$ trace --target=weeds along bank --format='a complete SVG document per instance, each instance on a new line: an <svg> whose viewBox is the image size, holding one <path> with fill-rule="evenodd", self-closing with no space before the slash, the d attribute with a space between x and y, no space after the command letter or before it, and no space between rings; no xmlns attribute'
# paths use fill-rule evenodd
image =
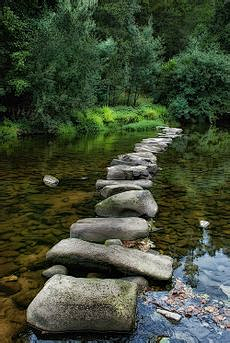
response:
<svg viewBox="0 0 230 343"><path fill-rule="evenodd" d="M71 114L68 121L60 121L54 120L38 125L38 123L34 124L33 121L23 120L23 119L17 122L14 122L8 119L3 120L0 126L0 141L14 140L22 136L40 134L48 134L66 138L72 138L86 134L94 134L105 131L125 130L126 131L143 131L153 129L167 122L167 112L166 107L159 105L154 105L146 103L136 107L122 106L110 107L106 106L88 109L83 112L76 111Z"/></svg>

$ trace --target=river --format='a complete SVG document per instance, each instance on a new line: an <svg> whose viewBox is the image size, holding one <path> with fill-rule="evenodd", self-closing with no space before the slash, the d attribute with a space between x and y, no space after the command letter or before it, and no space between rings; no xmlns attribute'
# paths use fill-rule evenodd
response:
<svg viewBox="0 0 230 343"><path fill-rule="evenodd" d="M0 332L1 342L49 342L38 338L25 325L25 309L46 280L40 275L45 266L45 254L52 245L69 235L69 226L78 219L94 216L94 206L100 198L95 192L95 181L106 176L106 167L117 154L133 151L134 144L144 138L153 137L156 132L120 133L86 137L74 141L58 140L50 138L28 138L17 142L0 145ZM156 177L151 190L159 206L159 211L155 225L162 229L151 235L157 250L174 258L175 262L174 278L179 278L198 292L206 293L217 301L222 301L229 305L228 295L222 289L229 291L230 285L230 136L228 132L212 128L207 131L186 131L182 137L175 140L168 150L158 155L158 164L161 168ZM139 325L132 338L128 337L109 339L100 339L96 342L157 342L157 336L145 341ZM49 188L43 184L42 179L45 174L55 175L61 182L57 188ZM200 229L199 220L206 220L210 222L208 229ZM94 342L91 340L59 340L51 342ZM221 342L230 342L230 336L223 335ZM139 316L143 316L145 309L139 304ZM150 331L150 327L146 324L146 330ZM165 290L171 287L167 284ZM161 285L158 290L164 290Z"/></svg>

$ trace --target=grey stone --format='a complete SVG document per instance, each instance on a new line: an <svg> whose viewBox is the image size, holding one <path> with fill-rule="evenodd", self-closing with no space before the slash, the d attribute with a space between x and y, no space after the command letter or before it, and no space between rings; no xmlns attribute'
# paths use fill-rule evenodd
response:
<svg viewBox="0 0 230 343"><path fill-rule="evenodd" d="M75 278L70 276L56 275L47 281L43 288L34 299L29 306L27 310L27 322L34 327L47 333L70 332L129 332L135 327L137 286L129 282L118 280L108 280Z"/></svg>
<svg viewBox="0 0 230 343"><path fill-rule="evenodd" d="M124 164L132 166L139 166L137 165L147 166L150 171L153 170L157 170L156 159L156 158L153 154L152 157L147 157L141 156L135 153L128 153L130 154L119 155L118 158L112 160L111 165L120 165Z"/></svg>
<svg viewBox="0 0 230 343"><path fill-rule="evenodd" d="M137 185L145 189L151 188L153 184L153 182L152 181L147 179L131 180L108 180L99 179L96 183L96 189L99 190L106 186L111 185L124 185L122 184L128 185L128 184L132 186L133 185Z"/></svg>
<svg viewBox="0 0 230 343"><path fill-rule="evenodd" d="M55 177L50 175L45 175L43 178L43 180L44 184L50 187L55 187L59 184L59 180Z"/></svg>
<svg viewBox="0 0 230 343"><path fill-rule="evenodd" d="M149 145L145 144L138 144L140 145L135 145L135 149L134 147L135 152L139 153L140 152L150 152L152 153L157 154L163 151L162 150L162 149L158 147L150 147Z"/></svg>
<svg viewBox="0 0 230 343"><path fill-rule="evenodd" d="M47 260L53 263L61 264L65 265L89 267L97 270L114 269L129 275L141 275L160 280L167 280L171 278L172 274L172 264L173 260L169 256L163 255L154 255L135 249L131 249L115 245L107 247L101 244L91 243L74 238L69 238L61 241L49 250L47 254Z"/></svg>
<svg viewBox="0 0 230 343"><path fill-rule="evenodd" d="M139 216L154 217L158 211L158 207L150 191L146 190L131 190L133 191L128 191L121 193L116 194L102 201L95 206L95 210L97 215L103 217L128 217L132 216L134 217Z"/></svg>
<svg viewBox="0 0 230 343"><path fill-rule="evenodd" d="M151 176L146 166L139 166L119 165L115 165L117 166L112 166L107 168L107 179L110 180L118 179L119 180L128 180L143 179L147 179L151 178Z"/></svg>
<svg viewBox="0 0 230 343"><path fill-rule="evenodd" d="M140 276L130 276L126 277L123 277L122 280L127 280L125 281L133 282L137 284L138 290L140 292L144 290L144 289L148 287L149 283L148 282L144 277Z"/></svg>
<svg viewBox="0 0 230 343"><path fill-rule="evenodd" d="M181 134L183 131L181 128L174 128L166 127L162 129L162 132L165 133Z"/></svg>
<svg viewBox="0 0 230 343"><path fill-rule="evenodd" d="M103 243L109 239L134 240L139 238L143 238L148 236L148 224L146 220L139 218L134 217L132 218L88 218L79 220L75 223L71 225L70 232L70 238L77 238L88 241L93 242Z"/></svg>
<svg viewBox="0 0 230 343"><path fill-rule="evenodd" d="M57 274L67 275L68 273L68 271L66 267L62 265L55 265L47 269L42 272L42 275L47 278L51 278L53 276Z"/></svg>
<svg viewBox="0 0 230 343"><path fill-rule="evenodd" d="M199 222L201 228L205 228L204 229L208 227L209 227L210 223L209 222L204 220L200 220L200 224Z"/></svg>
<svg viewBox="0 0 230 343"><path fill-rule="evenodd" d="M152 144L160 144L158 145L164 144L168 145L172 143L172 138L157 137L155 138L151 138L143 139L142 141L143 143Z"/></svg>
<svg viewBox="0 0 230 343"><path fill-rule="evenodd" d="M119 239L109 239L107 240L106 240L104 244L106 245L104 246L108 246L115 245L121 246L123 245L121 240Z"/></svg>
<svg viewBox="0 0 230 343"><path fill-rule="evenodd" d="M111 166L118 166L122 165L129 166L146 166L148 171L150 174L154 174L157 172L158 168L156 163L155 162L153 163L147 162L140 157L139 159L136 158L132 160L130 159L129 161L116 159L113 159L111 163Z"/></svg>
<svg viewBox="0 0 230 343"><path fill-rule="evenodd" d="M130 185L130 183L128 183L126 184L124 183L120 185L109 185L104 187L100 192L101 195L105 198L112 196L112 195L126 191L133 190L142 190L144 189L140 186L134 184Z"/></svg>
<svg viewBox="0 0 230 343"><path fill-rule="evenodd" d="M148 152L144 152L140 153L132 152L133 153L121 154L123 155L118 155L118 159L122 160L126 160L131 158L131 159L135 158L139 158L143 159L148 162L153 163L155 163L157 159L157 157L152 153Z"/></svg>

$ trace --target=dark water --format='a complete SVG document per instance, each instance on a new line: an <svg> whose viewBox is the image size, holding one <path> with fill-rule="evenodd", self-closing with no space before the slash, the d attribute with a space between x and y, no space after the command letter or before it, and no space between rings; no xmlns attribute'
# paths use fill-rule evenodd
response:
<svg viewBox="0 0 230 343"><path fill-rule="evenodd" d="M25 309L44 283L41 273L45 266L45 255L48 249L59 240L68 236L70 224L81 218L94 216L94 205L97 201L95 190L95 183L98 178L103 178L106 174L105 168L116 154L132 151L134 144L143 138L155 136L154 132L120 135L122 134L86 138L72 142L37 139L25 140L13 145L1 146L0 151L0 328L0 342L38 342L35 336L30 334L19 336L25 329ZM227 132L212 129L202 133L186 133L182 138L178 138L167 151L159 155L158 164L162 169L156 177L152 191L159 206L159 213L156 219L156 226L163 229L152 235L152 239L161 253L169 254L176 259L174 276L179 277L199 292L208 293L211 297L229 303L228 297L223 291L223 285L226 292L230 286L230 137ZM116 342L155 342L158 335L163 336L166 329L159 332L154 331L153 322L149 322L148 308L140 301L138 309L139 313L138 329L131 338L124 337L115 339ZM47 188L42 182L42 177L46 174L52 174L60 179L60 184L56 189ZM199 220L208 220L211 226L205 230L199 228ZM222 342L230 342L229 336L225 338L225 333L221 336ZM84 340L70 340L67 342L80 342ZM108 342L113 341L104 339L97 342ZM184 342L179 336L176 342ZM184 322L180 331L187 326ZM64 340L54 340L59 343ZM199 327L195 322L194 327Z"/></svg>

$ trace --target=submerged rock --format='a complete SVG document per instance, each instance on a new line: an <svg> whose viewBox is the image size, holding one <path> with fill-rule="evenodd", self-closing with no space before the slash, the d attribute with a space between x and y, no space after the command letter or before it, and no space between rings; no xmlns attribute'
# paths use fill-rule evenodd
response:
<svg viewBox="0 0 230 343"><path fill-rule="evenodd" d="M68 274L68 271L66 267L62 265L55 265L47 269L42 272L42 275L47 278L51 278L53 276L57 274L66 275Z"/></svg>
<svg viewBox="0 0 230 343"><path fill-rule="evenodd" d="M49 333L62 332L130 332L135 326L137 287L134 283L118 280L110 280L74 278L75 277L60 275L55 275L48 281L29 306L27 310L27 322L34 327L38 329Z"/></svg>
<svg viewBox="0 0 230 343"><path fill-rule="evenodd" d="M139 186L145 189L151 188L153 184L153 182L152 181L148 179L130 180L108 180L99 179L96 183L96 188L97 190L101 190L103 187L111 185L119 185L121 186L125 184L126 185L131 185L129 186L135 185Z"/></svg>
<svg viewBox="0 0 230 343"><path fill-rule="evenodd" d="M148 225L147 221L141 218L132 217L130 218L87 218L79 220L75 223L71 225L70 230L70 238L77 238L91 242L95 242L102 243L109 239L134 240L139 238L143 238L148 236Z"/></svg>
<svg viewBox="0 0 230 343"><path fill-rule="evenodd" d="M49 250L47 254L47 260L53 263L61 264L65 265L91 267L100 270L110 269L114 269L130 275L141 275L160 280L167 280L171 278L172 274L172 258L165 255L154 255L134 249L125 248L123 247L114 245L107 247L105 245L86 242L75 238L69 238L61 241Z"/></svg>
<svg viewBox="0 0 230 343"><path fill-rule="evenodd" d="M55 187L59 184L59 180L55 177L50 175L45 175L43 179L44 184L50 187Z"/></svg>
<svg viewBox="0 0 230 343"><path fill-rule="evenodd" d="M205 229L206 228L211 224L207 221L201 220L199 224L200 224L200 227Z"/></svg>
<svg viewBox="0 0 230 343"><path fill-rule="evenodd" d="M137 165L139 166L120 165L116 165L107 168L108 173L107 174L107 179L110 180L128 180L143 179L147 179L151 178L149 171L147 166Z"/></svg>
<svg viewBox="0 0 230 343"><path fill-rule="evenodd" d="M158 211L158 207L150 191L146 190L141 190L137 191L131 190L133 191L127 191L122 193L116 194L102 201L95 206L95 210L97 215L103 217L128 217L132 216L134 217L139 216L154 217Z"/></svg>

